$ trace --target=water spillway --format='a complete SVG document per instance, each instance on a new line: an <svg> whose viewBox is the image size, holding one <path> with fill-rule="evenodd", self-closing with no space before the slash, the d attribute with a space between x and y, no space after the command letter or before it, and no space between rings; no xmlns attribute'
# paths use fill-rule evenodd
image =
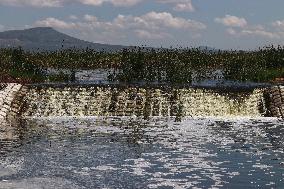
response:
<svg viewBox="0 0 284 189"><path fill-rule="evenodd" d="M118 185L124 188L163 188L171 186L178 188L236 188L243 187L254 188L259 186L278 187L283 188L283 138L283 121L279 119L257 117L275 115L283 110L282 87L236 88L215 88L146 86L60 85L36 85L23 87L16 93L9 109L15 111L17 107L23 119L19 119L17 124L1 125L0 130L0 173L0 188L16 188L41 186L46 188L106 188L114 188ZM186 116L201 116L203 118L191 118ZM54 178L54 173L60 173L58 177ZM235 116L245 116L250 118L240 118ZM208 118L202 116L212 116Z"/></svg>
<svg viewBox="0 0 284 189"><path fill-rule="evenodd" d="M264 116L267 112L264 95L265 88L224 89L220 88L212 88L170 87L154 87L132 86L101 86L89 85L87 86L30 86L28 91L24 98L24 105L21 110L24 117L48 117L71 116L141 116L145 117L158 116L202 116L233 117L237 116L254 117Z"/></svg>

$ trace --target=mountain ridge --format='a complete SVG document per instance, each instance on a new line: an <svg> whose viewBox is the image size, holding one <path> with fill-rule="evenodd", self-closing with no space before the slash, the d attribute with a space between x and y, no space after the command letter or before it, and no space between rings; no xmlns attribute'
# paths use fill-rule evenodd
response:
<svg viewBox="0 0 284 189"><path fill-rule="evenodd" d="M51 51L63 49L74 48L83 49L87 48L91 48L100 51L115 51L120 50L124 48L128 48L128 46L116 45L103 44L99 43L94 43L75 38L68 35L60 32L50 27L36 27L38 28L33 28L21 30L12 30L8 31L0 32L0 48L6 48L17 47L21 46L24 50L37 51Z"/></svg>
<svg viewBox="0 0 284 189"><path fill-rule="evenodd" d="M32 28L21 30L12 30L0 32L0 48L13 48L20 47L28 51L54 51L73 48L78 49L84 49L89 48L98 51L115 52L126 48L131 49L135 48L133 46L113 45L109 44L95 43L79 39L60 32L51 27L35 27L37 28ZM203 46L196 48L203 51L215 51L215 49L209 47ZM149 49L154 49L151 47L143 47ZM156 49L164 49L162 48L153 48Z"/></svg>

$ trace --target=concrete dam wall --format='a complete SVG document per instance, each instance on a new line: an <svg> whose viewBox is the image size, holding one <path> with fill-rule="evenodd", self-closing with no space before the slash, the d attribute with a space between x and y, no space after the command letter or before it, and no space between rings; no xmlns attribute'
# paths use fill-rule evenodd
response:
<svg viewBox="0 0 284 189"><path fill-rule="evenodd" d="M5 119L10 116L35 117L85 116L141 116L145 117L158 116L206 116L229 117L243 116L248 117L260 117L264 116L284 118L283 114L284 110L284 86L276 86L264 88L244 88L240 89L236 88L229 89L215 88L181 88L131 86L100 86L96 85L76 86L37 85L33 86L23 86L16 84L7 84L0 88L0 119Z"/></svg>
<svg viewBox="0 0 284 189"><path fill-rule="evenodd" d="M264 105L264 88L249 89L243 90L224 91L223 89L182 88L172 88L160 87L156 88L134 87L122 87L90 86L54 87L47 87L37 86L35 87L30 87L30 89L24 98L25 106L23 109L23 116L30 117L77 116L168 116L211 116L232 117L239 116L258 117L266 115L266 110Z"/></svg>

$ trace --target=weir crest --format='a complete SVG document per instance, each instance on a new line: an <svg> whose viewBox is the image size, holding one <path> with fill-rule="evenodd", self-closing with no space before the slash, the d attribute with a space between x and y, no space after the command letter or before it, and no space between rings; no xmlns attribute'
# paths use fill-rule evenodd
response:
<svg viewBox="0 0 284 189"><path fill-rule="evenodd" d="M269 90L266 88L229 89L191 88L190 87L184 88L151 87L115 86L50 86L46 87L36 86L30 88L24 99L25 105L23 108L23 116L28 117L81 116L141 116L145 117L160 116L205 116L228 117L244 116L249 117L276 116L281 117L281 114L272 114L276 112L271 111L271 106L269 105L265 95ZM278 104L279 110L283 109L283 103Z"/></svg>
<svg viewBox="0 0 284 189"><path fill-rule="evenodd" d="M220 88L166 87L121 86L115 85L111 86L103 85L63 85L59 86L55 85L32 85L23 87L17 84L7 84L0 88L0 117L3 121L8 115L13 116L19 115L24 118L31 117L62 117L74 116L78 117L91 116L129 116L146 117L161 116L165 117L172 116L180 117L187 116L242 117L261 117L265 116L274 117L283 117L284 101L284 87L282 86L251 88L237 88L227 89Z"/></svg>

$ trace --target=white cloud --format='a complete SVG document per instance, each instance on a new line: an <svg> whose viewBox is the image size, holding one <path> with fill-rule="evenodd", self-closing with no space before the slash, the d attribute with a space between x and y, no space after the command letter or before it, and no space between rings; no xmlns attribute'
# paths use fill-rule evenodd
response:
<svg viewBox="0 0 284 189"><path fill-rule="evenodd" d="M239 29L239 30L231 28L229 28L226 30L228 34L229 34L236 37L259 37L263 38L276 39L280 38L284 36L283 33L275 31L271 31L267 30L264 26L258 25L254 26L248 26L245 28Z"/></svg>
<svg viewBox="0 0 284 189"><path fill-rule="evenodd" d="M159 39L170 38L173 36L169 34L164 32L158 33L152 33L146 30L140 29L142 30L135 30L135 34L136 32L137 37L144 39Z"/></svg>
<svg viewBox="0 0 284 189"><path fill-rule="evenodd" d="M173 17L171 13L165 12L158 13L156 12L150 12L140 17L136 17L137 20L142 19L143 22L152 27L166 27L178 29L190 29L195 30L206 29L206 25L200 22L194 21L195 20L186 19L179 17Z"/></svg>
<svg viewBox="0 0 284 189"><path fill-rule="evenodd" d="M37 26L52 27L60 29L74 29L76 28L76 24L71 22L66 22L55 18L49 17L51 18L47 18L43 20L37 21L36 21L34 25Z"/></svg>
<svg viewBox="0 0 284 189"><path fill-rule="evenodd" d="M0 5L17 6L22 6L43 7L59 7L72 3L79 3L87 5L96 6L100 6L106 3L112 4L113 6L120 7L128 7L133 6L141 2L146 1L146 0L0 0ZM192 4L191 0L148 0L149 1L153 1L159 3L173 4L173 9L177 11L189 11L191 12L195 10Z"/></svg>
<svg viewBox="0 0 284 189"><path fill-rule="evenodd" d="M237 16L226 15L225 17L221 18L215 18L215 22L218 23L220 23L226 26L233 27L239 27L243 28L243 27L247 26L248 23L247 22L245 18L235 17Z"/></svg>
<svg viewBox="0 0 284 189"><path fill-rule="evenodd" d="M114 6L118 6L127 7L135 5L146 0L77 0L78 2L89 5L99 6L105 3L110 3L114 5ZM177 11L188 11L192 12L195 10L191 0L153 0L158 3L171 4L173 4L174 8L173 9Z"/></svg>
<svg viewBox="0 0 284 189"><path fill-rule="evenodd" d="M0 5L18 6L25 6L42 7L57 7L62 6L62 4L64 0L0 0Z"/></svg>
<svg viewBox="0 0 284 189"><path fill-rule="evenodd" d="M228 24L231 23L237 23L236 21L234 22L229 22L225 24L225 21L223 24L227 26L231 26L226 29L226 33L232 36L237 37L255 37L261 39L269 39L270 41L274 41L278 42L284 39L284 20L277 20L271 23L266 24L262 25L258 24L259 25L250 25L244 20L238 24ZM225 20L219 19L214 21L220 22ZM240 27L235 27L238 25ZM231 27L236 26L233 28Z"/></svg>
<svg viewBox="0 0 284 189"><path fill-rule="evenodd" d="M79 3L87 5L98 6L100 6L105 3L109 3L114 5L115 6L132 6L142 1L143 0L0 0L0 5L17 6L24 6L43 7L59 7L69 3Z"/></svg>
<svg viewBox="0 0 284 189"><path fill-rule="evenodd" d="M5 26L0 24L0 32L5 30Z"/></svg>
<svg viewBox="0 0 284 189"><path fill-rule="evenodd" d="M242 30L240 34L240 35L245 36L255 36L269 38L274 39L272 38L277 38L281 37L278 33L266 31L264 30Z"/></svg>
<svg viewBox="0 0 284 189"><path fill-rule="evenodd" d="M190 0L156 0L158 3L171 4L173 5L173 10L178 11L188 12L192 12L196 10L195 9L193 5L192 6L192 1Z"/></svg>
<svg viewBox="0 0 284 189"><path fill-rule="evenodd" d="M71 15L70 14L69 19L74 20L78 20L78 17L75 15Z"/></svg>
<svg viewBox="0 0 284 189"><path fill-rule="evenodd" d="M127 38L130 36L143 39L166 39L170 38L177 32L186 32L194 34L199 33L200 30L204 30L206 27L206 25L200 22L180 17L175 17L171 14L166 12L157 13L159 12L150 12L141 16L123 15L119 15L110 21L103 21L92 15L84 15L83 18L79 18L73 22L69 21L60 20L55 18L47 18L43 20L40 20L34 23L34 26L46 26L64 30L70 30L70 31L83 34L90 39L94 39L96 41L101 41L104 39L110 40L116 38Z"/></svg>
<svg viewBox="0 0 284 189"><path fill-rule="evenodd" d="M78 2L88 5L100 6L101 5L104 3L110 3L114 5L115 6L123 6L127 7L128 6L132 6L138 3L143 0L77 0Z"/></svg>
<svg viewBox="0 0 284 189"><path fill-rule="evenodd" d="M269 29L263 25L249 25L245 19L234 16L226 15L225 17L221 18L217 18L216 17L215 22L220 23L229 27L226 29L226 33L232 36L237 37L256 37L272 39L279 39L283 37L284 37L284 21L276 21L272 23L273 27L269 27ZM283 29L282 31L279 29Z"/></svg>
<svg viewBox="0 0 284 189"><path fill-rule="evenodd" d="M194 12L195 10L195 9L192 4L191 2L186 2L188 3L180 3L176 4L176 6L174 8L175 11L179 11L184 12L184 11L189 12Z"/></svg>
<svg viewBox="0 0 284 189"><path fill-rule="evenodd" d="M90 22L97 22L98 20L98 18L97 17L92 15L87 14L85 15L84 16L84 20Z"/></svg>
<svg viewBox="0 0 284 189"><path fill-rule="evenodd" d="M225 31L229 34L232 35L237 35L236 29L235 31L233 28L229 28Z"/></svg>
<svg viewBox="0 0 284 189"><path fill-rule="evenodd" d="M284 20L280 21L281 20L278 20L274 22L273 21L272 26L276 29L282 31L284 31Z"/></svg>
<svg viewBox="0 0 284 189"><path fill-rule="evenodd" d="M135 28L133 29L142 28L149 30L171 29L178 29L191 30L193 31L206 29L206 25L200 22L188 19L185 19L181 17L175 17L171 14L167 12L150 12L141 16L123 15L119 15L110 22L108 21L101 21L95 16L86 14L83 18L84 22L75 22L77 23L61 21L55 18L48 18L44 20L35 22L38 25L52 26L62 28L73 28L77 24L87 24L91 26L99 26L103 28L107 28L126 29Z"/></svg>
<svg viewBox="0 0 284 189"><path fill-rule="evenodd" d="M111 3L115 6L131 6L135 5L143 0L111 0Z"/></svg>
<svg viewBox="0 0 284 189"><path fill-rule="evenodd" d="M87 5L91 5L98 6L102 5L105 1L106 0L79 0L77 1Z"/></svg>

